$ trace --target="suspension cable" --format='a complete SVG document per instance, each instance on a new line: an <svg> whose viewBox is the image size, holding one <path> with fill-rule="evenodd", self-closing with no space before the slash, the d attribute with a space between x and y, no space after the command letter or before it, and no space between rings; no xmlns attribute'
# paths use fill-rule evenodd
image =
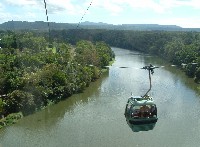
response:
<svg viewBox="0 0 200 147"><path fill-rule="evenodd" d="M79 26L87 12L92 4L93 0L90 2L90 4L87 8L80 20L76 28L78 29Z"/></svg>
<svg viewBox="0 0 200 147"><path fill-rule="evenodd" d="M46 1L44 0L45 9L46 15L48 25L49 39L49 43L50 41L50 26L48 14L47 5ZM76 29L78 29L79 28L80 24L82 21L87 12L92 4L93 0L92 0L84 13L79 22L77 25Z"/></svg>
<svg viewBox="0 0 200 147"><path fill-rule="evenodd" d="M46 15L48 26L48 41L50 44L50 26L48 14L46 1L44 0L45 9L46 13Z"/></svg>

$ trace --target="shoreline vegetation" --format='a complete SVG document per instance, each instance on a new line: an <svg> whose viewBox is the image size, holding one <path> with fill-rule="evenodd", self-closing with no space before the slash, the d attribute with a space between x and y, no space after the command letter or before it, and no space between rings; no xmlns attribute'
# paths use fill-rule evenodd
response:
<svg viewBox="0 0 200 147"><path fill-rule="evenodd" d="M3 122L11 122L12 118L19 118L27 115L46 107L70 96L73 94L82 92L89 84L99 78L104 68L116 57L110 47L112 46L134 50L158 56L182 69L188 77L192 78L196 83L200 83L200 32L194 32L190 31L186 32L180 31L164 31L160 30L148 31L115 30L103 29L67 29L65 30L51 30L50 35L48 32L35 30L16 30L15 32L11 31L0 31L0 105L0 129L5 123ZM16 117L11 115L9 114L17 115ZM200 86L197 87L200 91Z"/></svg>
<svg viewBox="0 0 200 147"><path fill-rule="evenodd" d="M108 66L115 57L114 53L106 43L102 42L94 42L83 40L78 41L73 45L64 41L59 41L59 43L53 40L50 45L45 37L37 36L30 32L24 32L16 33L10 31L6 32L1 32L0 35L1 40L0 45L0 88L0 128L17 122L17 120L25 116L33 113L69 97L70 96L76 93L80 93L93 82L97 80L105 70L105 66Z"/></svg>
<svg viewBox="0 0 200 147"><path fill-rule="evenodd" d="M51 33L52 36L56 36L59 40L60 39L68 38L68 41L73 43L74 41L83 39L93 41L103 41L111 46L133 50L138 51L149 54L158 56L174 65L176 65L184 71L188 77L193 78L195 83L200 83L200 32L190 31L170 31L156 30L152 31L150 30L144 31L136 30L138 31L126 30L120 30L98 29L86 29L74 30L68 30L53 30Z"/></svg>

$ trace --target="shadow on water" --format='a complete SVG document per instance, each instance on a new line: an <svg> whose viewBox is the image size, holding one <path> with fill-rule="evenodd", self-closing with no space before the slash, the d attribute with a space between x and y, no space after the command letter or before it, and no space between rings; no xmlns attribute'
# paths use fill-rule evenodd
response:
<svg viewBox="0 0 200 147"><path fill-rule="evenodd" d="M138 125L134 124L129 123L129 122L126 118L126 121L128 125L131 129L133 132L149 131L153 130L156 124L156 121L155 123L141 124L136 124Z"/></svg>
<svg viewBox="0 0 200 147"><path fill-rule="evenodd" d="M140 110L138 109L138 105L136 104L140 104L143 102L140 101L135 103L133 102L129 99L126 105L124 116L125 114L125 118L128 125L134 133L135 132L148 131L153 130L158 120L157 115L157 110L156 105L152 105L154 106L154 110L153 111L151 110L145 111L144 109L142 110L141 108L144 108L144 106L139 106L140 108ZM146 100L145 104L148 102ZM146 105L146 108L148 108ZM136 101L135 99L134 101ZM143 112L144 111L146 112Z"/></svg>

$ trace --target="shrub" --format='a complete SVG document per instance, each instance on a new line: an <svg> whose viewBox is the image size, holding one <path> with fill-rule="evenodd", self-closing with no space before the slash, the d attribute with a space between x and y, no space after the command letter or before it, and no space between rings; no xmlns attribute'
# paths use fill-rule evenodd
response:
<svg viewBox="0 0 200 147"><path fill-rule="evenodd" d="M20 110L24 115L29 114L33 112L34 111L35 111L36 106L35 104L33 95L30 93L19 90L14 90L12 93L8 94L8 99L6 101L6 110L11 113L19 112Z"/></svg>

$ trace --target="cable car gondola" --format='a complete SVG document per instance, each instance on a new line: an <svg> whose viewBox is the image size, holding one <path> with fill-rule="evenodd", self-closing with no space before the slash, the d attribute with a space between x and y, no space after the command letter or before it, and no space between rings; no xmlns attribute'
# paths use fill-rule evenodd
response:
<svg viewBox="0 0 200 147"><path fill-rule="evenodd" d="M135 96L131 95L130 99L129 97L128 99L125 110L125 113L124 113L127 120L131 124L146 124L153 123L157 122L158 118L157 117L157 108L155 103L154 102L152 97L148 95L148 93L151 89L151 74L155 73L154 72L154 69L159 67L152 66L151 64L148 66L146 66L142 68L148 70L149 74L150 87L148 91L142 96Z"/></svg>

